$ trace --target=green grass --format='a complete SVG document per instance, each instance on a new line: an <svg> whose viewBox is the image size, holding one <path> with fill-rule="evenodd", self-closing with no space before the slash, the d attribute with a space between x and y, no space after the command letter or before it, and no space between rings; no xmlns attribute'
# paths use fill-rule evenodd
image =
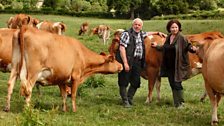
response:
<svg viewBox="0 0 224 126"><path fill-rule="evenodd" d="M184 94L186 105L185 109L175 109L173 106L172 95L170 87L166 78L162 78L161 93L161 103L156 103L156 91L153 92L153 102L149 105L144 103L146 99L148 86L146 80L142 79L142 83L134 98L134 105L132 109L123 108L120 103L120 97L118 92L117 79L117 74L112 75L96 75L99 76L104 76L105 80L104 86L96 88L82 88L82 95L77 97L77 112L73 114L72 109L71 100L69 97L67 101L69 108L69 112L62 112L61 106L62 104L62 99L59 94L59 90L57 86L41 87L42 96L38 96L36 88L33 89L32 102L32 108L25 109L24 106L25 103L24 98L19 95L19 84L17 83L14 89L11 102L11 111L8 113L0 111L0 126L13 126L28 125L29 122L31 125L62 126L203 126L210 125L211 115L211 107L208 97L203 104L199 100L204 90L203 80L201 75L199 75L183 82L184 90ZM131 20L120 20L114 19L114 20L91 18L84 18L63 16L41 15L32 15L42 20L63 21L67 26L66 35L73 37L79 40L89 48L97 53L103 51L107 53L108 45L103 45L96 36L91 36L86 35L82 36L77 36L80 25L85 21L89 22L91 28L100 24L104 24L109 25L112 29L123 28L128 29L131 24ZM224 33L224 29L222 27L224 24L223 20L181 20L184 34L200 33L201 32L217 30ZM144 22L144 31L161 31L166 33L166 20L148 20ZM6 103L8 73L0 73L0 106L2 110ZM224 125L224 115L223 104L222 100L218 110L219 126ZM14 15L8 14L1 14L0 19L0 27L6 27L6 22L9 17Z"/></svg>

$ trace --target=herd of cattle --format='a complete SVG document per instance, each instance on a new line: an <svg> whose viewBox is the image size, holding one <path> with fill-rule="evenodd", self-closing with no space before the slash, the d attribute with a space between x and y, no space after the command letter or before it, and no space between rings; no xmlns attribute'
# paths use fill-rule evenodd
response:
<svg viewBox="0 0 224 126"><path fill-rule="evenodd" d="M29 105L31 99L32 89L36 83L43 85L58 85L63 99L63 111L67 111L66 101L67 95L66 90L67 90L66 86L71 87L71 94L73 111L76 112L76 94L78 86L88 77L96 73L109 74L120 72L123 68L121 64L115 60L115 54L119 46L120 35L123 30L119 29L114 34L111 45L109 47L109 54L107 55L104 53L98 54L88 49L76 39L62 35L66 28L66 25L62 22L53 23L48 21L40 22L28 15L24 14L18 14L13 17L10 17L7 23L8 28L4 28L0 29L0 70L4 72L11 72L8 83L8 93L5 111L10 111L10 102L16 80L20 78L20 91L21 95L25 96L26 104ZM199 47L199 49L196 54L189 54L192 76L202 73L204 80L204 84L212 106L212 117L211 124L218 124L217 112L218 104L224 91L224 63L222 63L224 58L224 36L219 32L203 32L205 33L186 35L187 39L193 44ZM157 94L157 100L160 100L160 91L161 79L159 75L160 67L162 60L162 53L151 47L152 42L164 43L165 39L157 35L152 35L145 38L146 56L146 66L141 74L142 77L148 80L148 96L146 100L147 103L152 102L152 93L154 86L156 86ZM99 26L91 30L92 34L96 34L103 39L105 45L110 33L110 27L103 25L99 25ZM87 22L84 22L80 28L79 35L85 34L89 27Z"/></svg>

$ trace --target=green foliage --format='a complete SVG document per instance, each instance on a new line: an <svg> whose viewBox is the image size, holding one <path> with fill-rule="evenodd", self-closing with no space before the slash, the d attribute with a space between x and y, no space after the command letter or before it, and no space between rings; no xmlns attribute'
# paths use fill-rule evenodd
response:
<svg viewBox="0 0 224 126"><path fill-rule="evenodd" d="M13 0L0 0L0 3L4 5L11 5L12 1Z"/></svg>
<svg viewBox="0 0 224 126"><path fill-rule="evenodd" d="M84 0L75 0L77 1L72 1L71 4L71 9L70 7L71 11L79 12L84 11L89 11L91 8L91 4L88 2Z"/></svg>
<svg viewBox="0 0 224 126"><path fill-rule="evenodd" d="M155 4L158 12L161 14L166 14L164 15L171 14L176 14L187 13L188 9L188 2L187 4L186 0L173 1L174 0L169 0L165 1L159 1Z"/></svg>
<svg viewBox="0 0 224 126"><path fill-rule="evenodd" d="M156 16L151 19L155 20L162 20L177 19L223 19L224 17L223 12L224 14L224 11L215 10L213 11L195 11L191 13L187 14L182 14L172 15L168 15Z"/></svg>
<svg viewBox="0 0 224 126"><path fill-rule="evenodd" d="M59 0L44 0L43 7L50 7L54 9L57 8L57 4Z"/></svg>
<svg viewBox="0 0 224 126"><path fill-rule="evenodd" d="M47 120L44 119L41 113L41 110L37 109L33 108L32 106L28 107L26 106L21 114L21 116L18 116L17 119L17 125L22 126L41 126L52 125L58 121L54 119L58 116L56 115L59 111L59 107L53 108L50 110L42 110L42 111L46 113L47 117Z"/></svg>
<svg viewBox="0 0 224 126"><path fill-rule="evenodd" d="M18 125L29 126L43 126L45 125L44 122L40 121L43 119L41 119L39 110L35 109L33 109L30 107L25 107L25 108L22 114L22 119L20 119L20 124Z"/></svg>
<svg viewBox="0 0 224 126"><path fill-rule="evenodd" d="M83 85L85 85L85 87L97 88L98 87L105 87L104 83L105 85L105 78L102 76L92 76L90 77L85 81Z"/></svg>
<svg viewBox="0 0 224 126"><path fill-rule="evenodd" d="M21 9L19 10L23 9L23 2L21 2L13 1L11 5L12 7L12 9Z"/></svg>
<svg viewBox="0 0 224 126"><path fill-rule="evenodd" d="M4 5L0 4L0 10L4 10L5 9Z"/></svg>
<svg viewBox="0 0 224 126"><path fill-rule="evenodd" d="M205 0L201 1L202 2L198 5L200 5L200 9L203 10L212 10L217 9L217 2L213 0Z"/></svg>
<svg viewBox="0 0 224 126"><path fill-rule="evenodd" d="M89 77L82 85L80 85L77 92L78 96L85 96L87 93L85 91L86 88L92 88L105 87L104 83L105 85L105 81L106 82L104 77L102 76L93 76Z"/></svg>

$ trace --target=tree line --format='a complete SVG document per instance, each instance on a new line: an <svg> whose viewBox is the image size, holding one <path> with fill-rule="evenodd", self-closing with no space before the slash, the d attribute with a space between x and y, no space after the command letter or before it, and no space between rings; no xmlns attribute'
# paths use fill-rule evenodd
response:
<svg viewBox="0 0 224 126"><path fill-rule="evenodd" d="M6 9L28 9L26 10L33 9L41 9L58 10L62 10L65 12L103 12L112 13L114 17L118 17L125 16L125 17L133 19L133 18L138 17L149 19L155 16L168 15L174 15L192 13L190 12L205 10L216 10L216 9L224 7L224 0L0 0L0 8L1 10ZM37 5L36 7L38 1L43 1L43 4L41 8L37 8Z"/></svg>

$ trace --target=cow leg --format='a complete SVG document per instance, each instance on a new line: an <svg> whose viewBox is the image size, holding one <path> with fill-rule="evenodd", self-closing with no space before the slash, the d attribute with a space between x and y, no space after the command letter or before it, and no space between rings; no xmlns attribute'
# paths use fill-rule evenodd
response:
<svg viewBox="0 0 224 126"><path fill-rule="evenodd" d="M160 102L161 98L160 93L161 81L161 77L159 77L156 79L155 86L156 84L157 97L157 101Z"/></svg>
<svg viewBox="0 0 224 126"><path fill-rule="evenodd" d="M200 98L200 101L203 102L204 102L205 99L207 95L207 92L205 90L204 92Z"/></svg>
<svg viewBox="0 0 224 126"><path fill-rule="evenodd" d="M147 71L148 79L148 96L145 102L145 103L149 103L148 104L152 102L152 95L154 86L156 81L159 82L160 82L158 78L158 70L157 70L153 68L149 68ZM160 94L156 94L159 96L160 98ZM161 93L159 92L161 91L157 92L157 93ZM159 90L161 89L156 89ZM160 87L159 85L158 87ZM158 99L160 99L159 97Z"/></svg>
<svg viewBox="0 0 224 126"><path fill-rule="evenodd" d="M217 97L214 93L212 89L207 85L205 83L206 87L207 93L209 97L211 103L212 111L212 117L211 124L212 126L217 124L218 123L217 112L217 106L218 108L217 100L220 100L220 98L217 98Z"/></svg>
<svg viewBox="0 0 224 126"><path fill-rule="evenodd" d="M106 31L104 29L103 34L103 42L105 46L106 43Z"/></svg>
<svg viewBox="0 0 224 126"><path fill-rule="evenodd" d="M66 89L66 85L65 84L61 84L59 85L58 85L60 89L60 91L63 101L63 111L66 112L68 110L66 102L67 96Z"/></svg>
<svg viewBox="0 0 224 126"><path fill-rule="evenodd" d="M17 73L15 69L12 69L8 83L8 90L7 99L6 103L7 103L5 108L4 109L5 113L6 112L10 111L10 106L11 96L13 92L13 90L17 77Z"/></svg>
<svg viewBox="0 0 224 126"><path fill-rule="evenodd" d="M73 82L71 89L71 93L72 91L71 95L72 101L73 112L76 112L77 108L76 107L76 97L78 85L77 81L73 81Z"/></svg>

